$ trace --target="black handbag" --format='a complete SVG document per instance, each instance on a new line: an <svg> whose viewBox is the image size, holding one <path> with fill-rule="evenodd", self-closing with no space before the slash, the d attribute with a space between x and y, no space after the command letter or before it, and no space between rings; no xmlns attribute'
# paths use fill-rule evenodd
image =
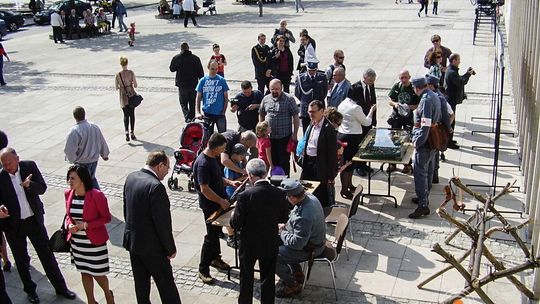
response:
<svg viewBox="0 0 540 304"><path fill-rule="evenodd" d="M70 242L67 241L67 236L68 232L65 228L65 224L66 216L65 216L61 226L60 229L54 232L49 241L49 247L52 252L70 252Z"/></svg>
<svg viewBox="0 0 540 304"><path fill-rule="evenodd" d="M143 99L143 97L139 94L135 93L134 95L130 96L128 96L128 106L132 108L135 108L140 105ZM122 77L120 72L119 75L123 86L127 96L127 94L129 94Z"/></svg>

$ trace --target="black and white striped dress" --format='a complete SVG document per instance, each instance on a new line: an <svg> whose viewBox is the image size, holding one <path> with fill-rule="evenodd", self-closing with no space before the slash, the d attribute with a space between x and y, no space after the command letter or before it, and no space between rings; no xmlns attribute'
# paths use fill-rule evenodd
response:
<svg viewBox="0 0 540 304"><path fill-rule="evenodd" d="M106 243L96 246L91 243L87 236L86 231L81 230L75 233L72 233L71 244L71 261L79 272L89 274L93 276L101 276L109 274L109 263L107 245ZM83 220L82 217L84 201L84 196L74 196L72 202L70 210L70 215L73 220L78 222Z"/></svg>

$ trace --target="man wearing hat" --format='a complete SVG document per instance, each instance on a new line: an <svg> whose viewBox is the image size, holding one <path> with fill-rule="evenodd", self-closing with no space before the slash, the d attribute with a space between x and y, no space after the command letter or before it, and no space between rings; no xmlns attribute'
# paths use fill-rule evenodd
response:
<svg viewBox="0 0 540 304"><path fill-rule="evenodd" d="M411 131L413 127L413 111L417 108L419 101L419 97L415 93L411 81L410 82L411 77L408 70L402 70L399 74L399 81L393 85L388 95L390 99L389 104L393 110L388 119L387 122L393 129L404 129L408 131ZM404 166L402 173L408 174L412 173L412 166L409 164ZM396 164L389 164L386 172L392 172L396 170Z"/></svg>
<svg viewBox="0 0 540 304"><path fill-rule="evenodd" d="M298 75L295 82L295 95L300 101L300 116L304 133L305 133L310 123L310 119L308 113L308 106L311 101L316 100L324 101L327 95L328 85L326 74L322 71L318 70L318 62L307 62L307 71Z"/></svg>
<svg viewBox="0 0 540 304"><path fill-rule="evenodd" d="M286 179L281 183L281 187L286 193L287 199L294 207L290 214L289 219L286 224L278 224L280 238L283 243L279 248L276 266L276 274L281 278L276 296L281 298L291 297L301 292L304 279L304 275L299 263L309 260L312 255L317 257L324 251L326 230L325 219L321 205L315 196L305 192L304 188L299 181L292 179Z"/></svg>
<svg viewBox="0 0 540 304"><path fill-rule="evenodd" d="M429 192L431 188L434 169L434 162L436 150L431 148L428 143L428 137L431 125L441 121L441 104L437 95L432 91L428 89L425 77L421 77L412 79L412 82L415 92L420 98L420 102L414 116L413 143L415 148L415 152L413 161L414 169L414 180L416 196L411 202L419 204L414 212L410 214L408 218L417 219L430 214L428 203Z"/></svg>
<svg viewBox="0 0 540 304"><path fill-rule="evenodd" d="M250 182L253 186L240 193L230 222L232 227L241 233L241 241L239 250L240 264L240 292L237 303L252 303L253 299L254 267L257 260L259 265L261 286L260 299L261 304L275 303L275 282L276 260L279 246L278 231L278 223L286 223L288 216L288 205L284 191L274 186L266 179L267 169L263 159L253 159L248 162L246 168Z"/></svg>
<svg viewBox="0 0 540 304"><path fill-rule="evenodd" d="M446 98L439 89L439 83L440 79L433 75L426 75L426 80L428 84L428 88L437 94L439 98L441 105L441 120L445 127L451 132L453 131L451 125L451 123L453 120L454 113ZM435 163L434 172L433 176L432 183L437 184L439 183L439 177L438 173L439 165L439 161L441 158L444 162L445 158L444 151L440 151L440 156L438 150L435 154Z"/></svg>

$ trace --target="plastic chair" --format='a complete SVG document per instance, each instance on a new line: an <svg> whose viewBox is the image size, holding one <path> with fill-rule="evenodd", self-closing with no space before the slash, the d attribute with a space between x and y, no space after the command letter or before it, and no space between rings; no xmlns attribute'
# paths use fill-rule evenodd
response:
<svg viewBox="0 0 540 304"><path fill-rule="evenodd" d="M363 190L363 187L360 185L358 185L355 191L351 205L340 204L336 204L332 206L331 205L332 209L329 215L325 218L326 223L331 224L337 224L338 219L341 214L345 214L349 219L353 217L357 212ZM350 232L351 241L354 241L352 229L352 223L350 223L351 227Z"/></svg>
<svg viewBox="0 0 540 304"><path fill-rule="evenodd" d="M336 299L338 302L338 298L336 284L336 276L335 263L339 258L340 253L345 239L346 231L348 227L349 223L349 218L344 214L340 214L338 218L335 231L335 238L336 246L334 247L331 241L325 244L325 248L321 255L315 257L304 263L304 269L307 263L307 274L303 284L303 289L306 283L310 276L311 270L315 262L322 263L326 263L329 265L333 281L334 290Z"/></svg>

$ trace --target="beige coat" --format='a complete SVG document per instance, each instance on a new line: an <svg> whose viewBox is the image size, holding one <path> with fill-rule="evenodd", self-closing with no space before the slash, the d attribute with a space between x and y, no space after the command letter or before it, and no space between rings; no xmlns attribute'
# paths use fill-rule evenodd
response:
<svg viewBox="0 0 540 304"><path fill-rule="evenodd" d="M119 93L119 98L121 107L123 108L128 105L128 97L133 95L135 92L136 83L134 71L130 70L123 70L116 75L115 80L115 86ZM123 83L122 85L122 80L125 85L125 89ZM121 81L120 74L122 78Z"/></svg>

